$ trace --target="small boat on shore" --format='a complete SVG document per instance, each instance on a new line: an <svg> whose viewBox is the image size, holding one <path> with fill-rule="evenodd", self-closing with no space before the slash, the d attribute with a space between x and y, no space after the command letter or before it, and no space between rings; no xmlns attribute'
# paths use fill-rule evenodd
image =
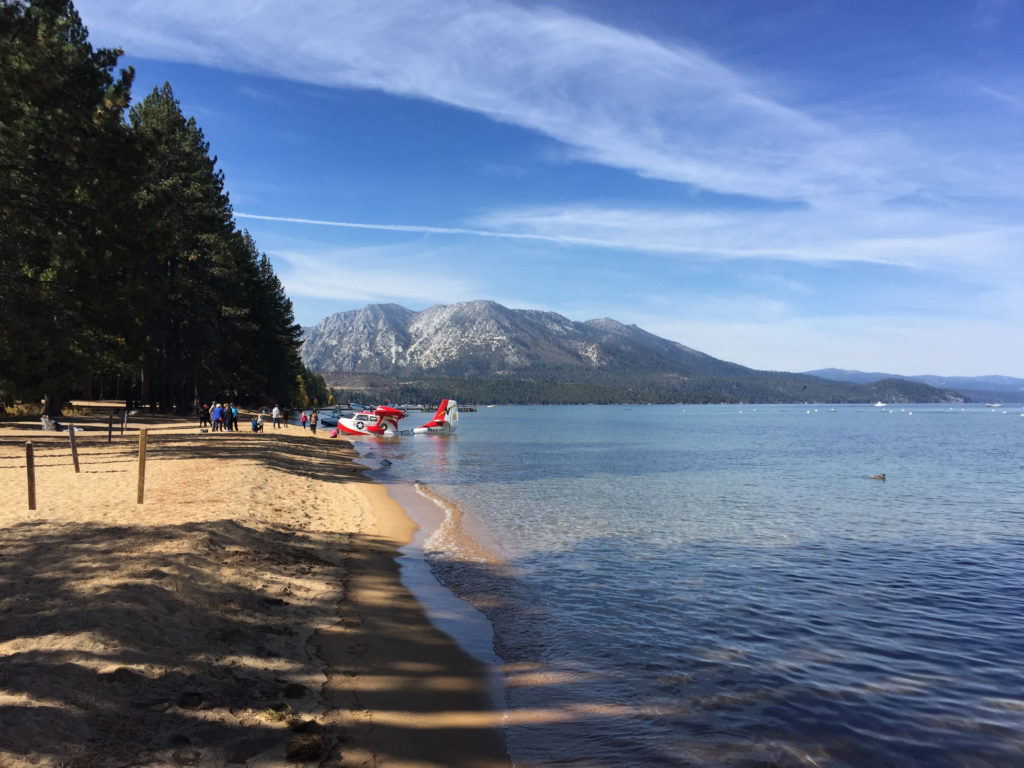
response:
<svg viewBox="0 0 1024 768"><path fill-rule="evenodd" d="M885 407L886 403L879 401L874 404L874 407Z"/></svg>

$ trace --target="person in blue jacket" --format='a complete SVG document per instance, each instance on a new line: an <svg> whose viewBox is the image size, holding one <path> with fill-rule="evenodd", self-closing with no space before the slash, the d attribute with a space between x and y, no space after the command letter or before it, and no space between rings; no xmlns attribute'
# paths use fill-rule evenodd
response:
<svg viewBox="0 0 1024 768"><path fill-rule="evenodd" d="M224 421L224 413L223 408L219 403L215 403L214 407L211 412L212 428L213 431L220 431L223 429Z"/></svg>

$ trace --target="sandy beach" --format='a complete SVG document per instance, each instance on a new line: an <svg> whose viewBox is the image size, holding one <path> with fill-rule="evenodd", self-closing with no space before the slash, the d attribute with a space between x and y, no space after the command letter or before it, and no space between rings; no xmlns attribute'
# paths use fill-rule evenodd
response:
<svg viewBox="0 0 1024 768"><path fill-rule="evenodd" d="M38 418L0 419L0 765L82 768L129 765L330 765L343 767L509 766L500 729L502 714L491 702L485 670L432 625L399 579L397 548L411 539L413 524L382 486L364 479L349 443L292 426L263 433L201 433L196 421L136 415L108 440L108 407L65 421L75 426L80 472L74 470L68 433L42 432ZM25 443L33 442L37 509L29 510ZM139 429L147 429L144 503L138 504Z"/></svg>

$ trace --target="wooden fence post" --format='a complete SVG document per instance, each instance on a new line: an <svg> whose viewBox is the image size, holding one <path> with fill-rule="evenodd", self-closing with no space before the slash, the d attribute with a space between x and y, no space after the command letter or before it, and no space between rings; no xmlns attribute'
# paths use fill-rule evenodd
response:
<svg viewBox="0 0 1024 768"><path fill-rule="evenodd" d="M139 453L138 476L138 488L137 503L141 505L144 501L145 469L146 457L147 432L147 428L141 428L139 438Z"/></svg>
<svg viewBox="0 0 1024 768"><path fill-rule="evenodd" d="M80 473L80 469L75 434L75 426L70 424L68 425L69 439L74 467L76 473Z"/></svg>
<svg viewBox="0 0 1024 768"><path fill-rule="evenodd" d="M31 441L27 441L25 445L26 451L27 478L28 492L28 506L29 510L36 510L36 494L34 464L34 448Z"/></svg>
<svg viewBox="0 0 1024 768"><path fill-rule="evenodd" d="M112 433L113 413L110 413L108 419L108 443L112 443Z"/></svg>

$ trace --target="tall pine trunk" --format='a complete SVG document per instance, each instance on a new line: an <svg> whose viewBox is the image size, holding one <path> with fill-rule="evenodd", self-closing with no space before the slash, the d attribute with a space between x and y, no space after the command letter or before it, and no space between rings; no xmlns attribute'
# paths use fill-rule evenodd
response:
<svg viewBox="0 0 1024 768"><path fill-rule="evenodd" d="M56 418L62 416L62 409L65 401L62 395L58 395L44 394L44 400L43 413L52 418Z"/></svg>

